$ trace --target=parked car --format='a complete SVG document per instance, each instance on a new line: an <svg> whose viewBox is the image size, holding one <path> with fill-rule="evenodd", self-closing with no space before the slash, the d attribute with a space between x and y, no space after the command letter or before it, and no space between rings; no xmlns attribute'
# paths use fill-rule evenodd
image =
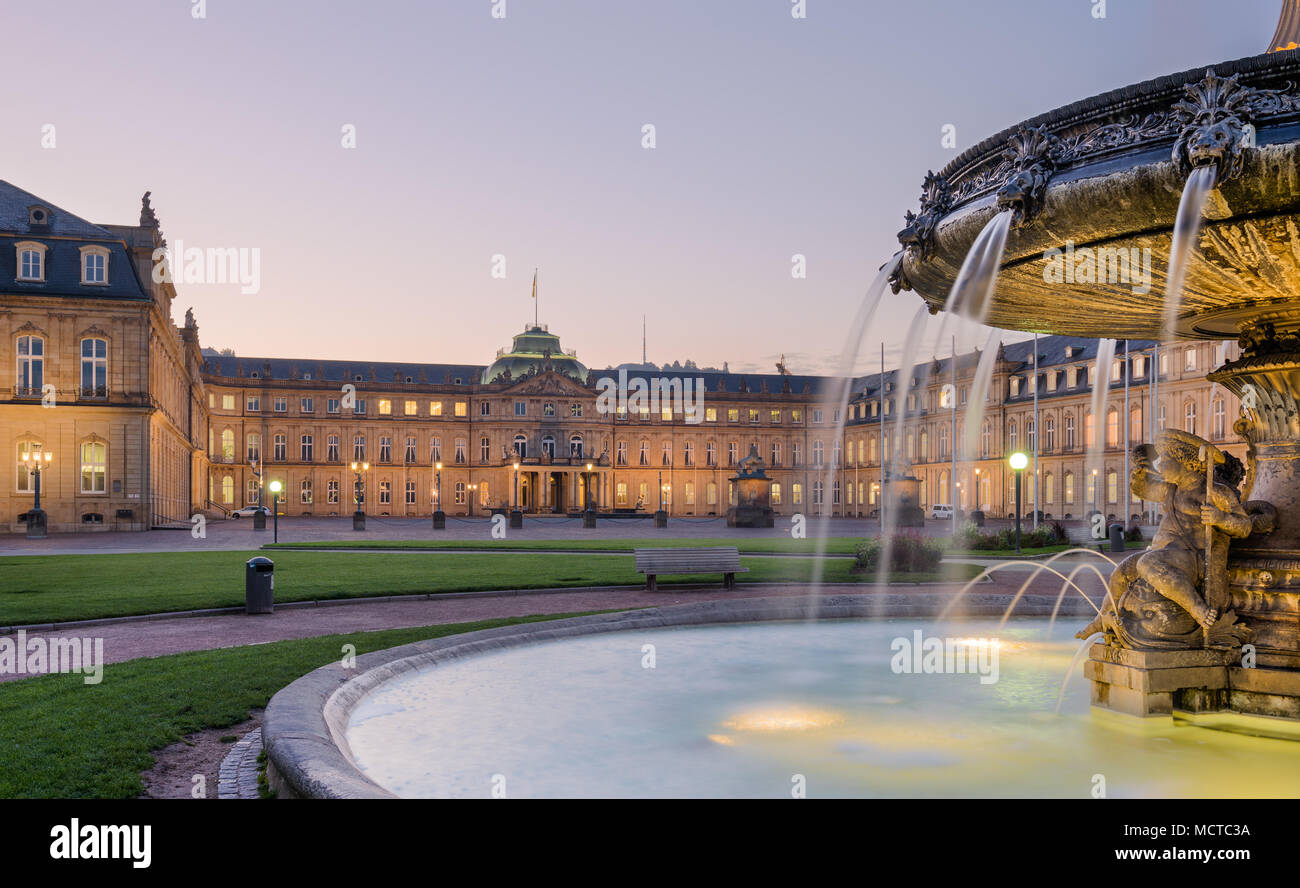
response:
<svg viewBox="0 0 1300 888"><path fill-rule="evenodd" d="M930 518L937 519L952 519L954 516L954 510L952 505L944 504L933 504Z"/></svg>
<svg viewBox="0 0 1300 888"><path fill-rule="evenodd" d="M260 512L260 513L269 517L272 513L270 507L253 505L244 507L232 511L230 517L236 519L244 517L251 517Z"/></svg>

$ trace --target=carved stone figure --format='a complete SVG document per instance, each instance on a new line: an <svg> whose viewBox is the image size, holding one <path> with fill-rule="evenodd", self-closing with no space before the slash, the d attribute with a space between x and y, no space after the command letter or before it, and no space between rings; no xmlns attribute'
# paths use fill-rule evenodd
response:
<svg viewBox="0 0 1300 888"><path fill-rule="evenodd" d="M146 191L143 196L139 223L141 227L159 228L159 222L153 209L150 202L151 191Z"/></svg>
<svg viewBox="0 0 1300 888"><path fill-rule="evenodd" d="M1217 169L1217 180L1221 182L1240 173L1242 169L1246 128L1251 119L1255 90L1239 85L1239 75L1223 78L1218 77L1212 69L1208 69L1202 81L1184 86L1185 97L1173 106L1174 113L1183 124L1173 148L1173 158L1186 175L1196 166L1214 165Z"/></svg>
<svg viewBox="0 0 1300 888"><path fill-rule="evenodd" d="M1130 485L1134 495L1163 505L1163 516L1150 548L1124 559L1111 576L1107 599L1097 618L1077 635L1081 639L1102 631L1111 645L1138 650L1181 649L1199 646L1236 646L1249 638L1249 632L1225 606L1227 599L1227 557L1229 540L1271 530L1272 521L1267 509L1256 509L1253 516L1242 503L1238 489L1246 471L1239 460L1218 450L1201 438L1177 429L1160 432L1156 445L1141 445L1133 450L1134 464ZM1213 467L1212 481L1207 480L1207 463Z"/></svg>
<svg viewBox="0 0 1300 888"><path fill-rule="evenodd" d="M1012 174L996 193L996 201L999 208L1009 209L1014 213L1013 224L1021 225L1033 219L1041 209L1049 181L1056 168L1055 154L1060 141L1043 126L1020 129L1012 138L1004 154L1013 166Z"/></svg>

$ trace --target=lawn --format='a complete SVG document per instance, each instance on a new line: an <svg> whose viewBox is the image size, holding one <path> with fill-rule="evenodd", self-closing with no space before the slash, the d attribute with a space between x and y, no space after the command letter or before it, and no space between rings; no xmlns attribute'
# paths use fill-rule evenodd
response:
<svg viewBox="0 0 1300 888"><path fill-rule="evenodd" d="M275 595L278 602L483 590L644 584L631 556L604 555L477 553L452 554L283 551L226 551L0 557L0 626L17 625L242 605L244 600L244 562L256 554L271 554L275 563ZM748 557L741 561L751 572L737 575L740 582L804 582L810 578L815 559ZM853 559L825 559L824 582L873 582L875 576L852 573ZM945 565L943 577L930 574L896 574L890 582L916 582L970 577L970 565ZM663 582L720 582L720 574L702 577L663 577Z"/></svg>
<svg viewBox="0 0 1300 888"><path fill-rule="evenodd" d="M197 730L235 725L247 719L251 709L264 707L276 691L315 668L340 658L343 643L355 644L357 654L422 640L506 625L577 615L537 616L338 635L171 655L106 665L101 685L85 685L81 675L53 675L0 683L0 797L131 798L143 791L140 773L153 765L152 753ZM217 787L208 786L209 797L215 797Z"/></svg>
<svg viewBox="0 0 1300 888"><path fill-rule="evenodd" d="M265 545L265 549L302 548L348 550L357 549L538 550L630 552L637 548L711 547L734 546L743 554L816 554L818 540L774 537L761 539L707 538L552 540L376 540L291 542ZM825 554L853 555L860 540L855 537L828 537Z"/></svg>
<svg viewBox="0 0 1300 888"><path fill-rule="evenodd" d="M1084 548L1093 551L1097 551L1097 544L1103 545L1103 554L1109 553L1109 543L1105 541L1096 541L1089 544L1062 544L1043 547L1023 547L1019 555L1028 556L1049 555L1075 548ZM1013 549L980 550L970 549L950 549L945 552L945 556L960 557L1015 557L1018 553ZM1126 541L1126 550L1139 550L1147 547L1151 541Z"/></svg>

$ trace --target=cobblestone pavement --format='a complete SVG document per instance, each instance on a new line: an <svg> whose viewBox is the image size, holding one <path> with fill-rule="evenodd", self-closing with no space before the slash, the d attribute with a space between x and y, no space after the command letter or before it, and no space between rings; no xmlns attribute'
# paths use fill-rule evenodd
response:
<svg viewBox="0 0 1300 888"><path fill-rule="evenodd" d="M232 748L221 764L218 779L218 799L258 799L258 758L262 750L261 729L257 728L244 735Z"/></svg>

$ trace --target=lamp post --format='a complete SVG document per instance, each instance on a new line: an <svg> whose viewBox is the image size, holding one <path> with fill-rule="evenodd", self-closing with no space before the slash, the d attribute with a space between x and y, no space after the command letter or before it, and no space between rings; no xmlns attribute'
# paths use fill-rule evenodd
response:
<svg viewBox="0 0 1300 888"><path fill-rule="evenodd" d="M445 529L446 516L442 508L441 495L441 479L442 463L439 461L435 463L436 481L436 507L432 517L432 527L436 530L440 530Z"/></svg>
<svg viewBox="0 0 1300 888"><path fill-rule="evenodd" d="M282 483L278 480L273 480L270 484L270 489L273 495L273 542L278 543L278 509L279 495L282 488Z"/></svg>
<svg viewBox="0 0 1300 888"><path fill-rule="evenodd" d="M475 492L478 488L479 485L474 483L467 483L468 498L468 509L469 507L468 517L472 519L473 515L473 508L475 497Z"/></svg>
<svg viewBox="0 0 1300 888"><path fill-rule="evenodd" d="M263 473L260 461L253 464L252 475L256 478L257 484L257 509L254 513L253 518L253 529L256 531L265 531L265 514L261 511L263 495Z"/></svg>
<svg viewBox="0 0 1300 888"><path fill-rule="evenodd" d="M514 473L514 507L510 514L510 527L515 529L522 528L523 522L523 514L520 508L519 491L519 477L520 463L517 457L512 464Z"/></svg>
<svg viewBox="0 0 1300 888"><path fill-rule="evenodd" d="M591 492L593 464L589 461L586 465L586 482L585 486L586 500L586 507L584 513L584 528L593 529L596 527L596 513Z"/></svg>
<svg viewBox="0 0 1300 888"><path fill-rule="evenodd" d="M355 509L353 516L353 531L365 531L366 518L363 506L364 502L363 473L369 470L368 462L353 462L350 466L355 475L354 491Z"/></svg>
<svg viewBox="0 0 1300 888"><path fill-rule="evenodd" d="M1021 554L1021 522L1022 500L1022 472L1028 465L1029 460L1026 454L1016 451L1009 456L1009 465L1015 472L1015 528L1016 550L1017 554Z"/></svg>
<svg viewBox="0 0 1300 888"><path fill-rule="evenodd" d="M664 495L666 491L666 487L662 480L662 472L660 471L657 476L658 480L657 485L659 489L658 496L658 508L654 516L654 527L659 528L666 528L667 524L667 513L664 507Z"/></svg>
<svg viewBox="0 0 1300 888"><path fill-rule="evenodd" d="M21 460L25 466L34 473L34 505L32 510L28 512L26 526L26 534L28 539L44 539L47 534L47 518L40 505L41 479L41 467L52 462L53 456L52 451L30 451L22 453Z"/></svg>

